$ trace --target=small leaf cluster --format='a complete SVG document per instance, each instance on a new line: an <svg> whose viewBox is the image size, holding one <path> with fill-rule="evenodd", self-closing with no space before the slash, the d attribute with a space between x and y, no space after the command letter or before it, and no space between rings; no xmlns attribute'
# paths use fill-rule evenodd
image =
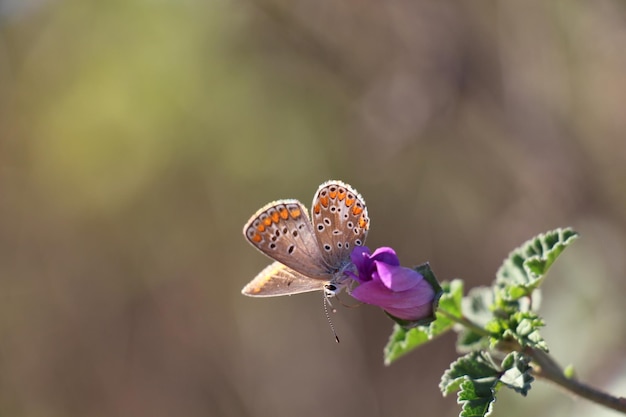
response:
<svg viewBox="0 0 626 417"><path fill-rule="evenodd" d="M530 388L530 384L534 379L530 373L530 366L527 358L518 352L511 352L498 364L487 351L475 351L464 356L452 363L450 368L444 373L440 385L440 389L444 395L458 390L458 401L462 406L461 417L485 416L489 414L495 401L497 392L502 386L506 386L525 396Z"/></svg>
<svg viewBox="0 0 626 417"><path fill-rule="evenodd" d="M458 332L457 350L465 355L455 361L443 375L440 387L444 395L458 390L458 401L462 406L461 417L485 416L490 413L500 387L506 386L525 396L533 380L531 358L527 353L535 348L547 352L548 348L539 331L545 324L537 312L540 302L540 286L554 260L579 236L572 229L564 228L541 234L526 242L511 252L496 273L496 278L491 286L474 288L464 297L463 281L458 279L441 283L442 293L434 320L427 325L409 328L396 324L384 352L385 363L389 364L423 344L450 330Z"/></svg>

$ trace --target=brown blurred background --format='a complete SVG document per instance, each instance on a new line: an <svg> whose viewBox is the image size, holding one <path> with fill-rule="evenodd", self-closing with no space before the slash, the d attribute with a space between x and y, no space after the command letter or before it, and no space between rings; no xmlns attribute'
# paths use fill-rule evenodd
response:
<svg viewBox="0 0 626 417"><path fill-rule="evenodd" d="M239 289L269 262L242 238L242 224L262 205L277 198L298 198L308 205L318 184L332 178L350 183L367 199L371 220L368 246L393 245L406 265L429 261L441 280L463 277L471 285L489 284L502 259L515 246L539 232L571 224L583 237L561 257L547 281L542 311L549 324L543 333L560 363L574 363L582 379L622 395L626 394L626 331L624 307L626 256L626 8L620 0L505 2L278 0L201 1L187 0L1 0L0 5L0 416L303 416L458 416L455 398L442 398L436 384L455 354L451 334L386 368L381 353L393 325L374 307L340 308L332 318L343 343L336 345L324 317L319 293L268 300L242 297ZM503 391L494 415L601 415L598 407L585 407L545 383L536 383L525 401Z"/></svg>

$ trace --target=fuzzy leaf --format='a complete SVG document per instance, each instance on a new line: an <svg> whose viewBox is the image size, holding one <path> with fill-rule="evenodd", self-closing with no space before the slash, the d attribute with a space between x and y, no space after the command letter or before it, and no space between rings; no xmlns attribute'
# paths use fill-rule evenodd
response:
<svg viewBox="0 0 626 417"><path fill-rule="evenodd" d="M457 351L460 353L465 353L473 351L487 348L489 346L490 338L466 328L459 331L457 342Z"/></svg>
<svg viewBox="0 0 626 417"><path fill-rule="evenodd" d="M559 229L538 235L511 252L497 273L496 283L500 289L499 295L509 301L516 300L530 294L540 285L548 270L562 251L574 241L579 235L570 228Z"/></svg>
<svg viewBox="0 0 626 417"><path fill-rule="evenodd" d="M499 372L490 357L486 352L472 352L458 359L451 364L449 369L444 372L439 386L444 396L458 389L464 380L485 380L491 378L497 379Z"/></svg>
<svg viewBox="0 0 626 417"><path fill-rule="evenodd" d="M459 389L458 403L462 404L461 417L480 417L490 415L496 398L496 394L501 386L506 386L525 396L533 379L528 357L518 352L512 352L505 357L501 364L496 364L488 353L484 352L473 352L462 357L452 363L450 368L444 374L439 387L444 395Z"/></svg>
<svg viewBox="0 0 626 417"><path fill-rule="evenodd" d="M518 311L505 318L496 318L484 327L493 334L490 339L490 347L495 347L502 341L509 341L513 340L523 347L529 346L541 349L547 352L548 350L547 344L540 334L539 329L544 326L543 320L534 312L522 312Z"/></svg>
<svg viewBox="0 0 626 417"><path fill-rule="evenodd" d="M497 379L490 378L484 381L477 381L465 380L461 383L459 392L457 402L462 405L461 417L481 417L490 415L492 411L498 382Z"/></svg>
<svg viewBox="0 0 626 417"><path fill-rule="evenodd" d="M461 305L463 297L463 281L459 279L455 279L450 282L442 282L443 293L439 301L439 308L444 310L455 317L462 317L462 310Z"/></svg>
<svg viewBox="0 0 626 417"><path fill-rule="evenodd" d="M407 330L398 324L396 324L392 334L384 350L384 362L387 366L396 360L430 340L427 327L426 328L422 326L410 329Z"/></svg>
<svg viewBox="0 0 626 417"><path fill-rule="evenodd" d="M463 315L470 321L479 326L484 326L493 319L494 291L492 287L475 287L470 290L467 295L462 301L462 307Z"/></svg>
<svg viewBox="0 0 626 417"><path fill-rule="evenodd" d="M531 374L531 368L529 364L530 361L528 357L518 352L513 352L508 355L505 358L502 362L503 373L500 378L500 381L503 385L508 387L525 396L526 396L531 387L530 383L535 379Z"/></svg>

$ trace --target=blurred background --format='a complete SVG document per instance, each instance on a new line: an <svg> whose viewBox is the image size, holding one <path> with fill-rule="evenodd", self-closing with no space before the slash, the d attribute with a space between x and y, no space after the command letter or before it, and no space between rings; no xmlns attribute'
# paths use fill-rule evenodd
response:
<svg viewBox="0 0 626 417"><path fill-rule="evenodd" d="M459 411L455 398L442 398L436 384L455 355L451 334L386 368L381 357L393 324L375 307L339 308L332 318L342 343L335 343L323 313L320 293L264 300L243 297L239 290L269 262L243 239L241 227L258 208L276 198L298 198L308 206L319 183L338 178L354 186L367 200L371 221L368 246L394 246L405 266L429 261L440 279L464 278L469 285L489 285L506 253L535 234L561 226L573 226L582 236L557 262L546 283L542 311L548 324L543 334L561 364L574 363L581 379L617 394L626 394L626 326L623 302L626 285L626 7L621 0L496 2L280 0L201 1L197 0L1 0L0 5L0 415L21 417L78 416L455 416ZM539 381L525 400L503 390L493 415L616 415L574 399Z"/></svg>

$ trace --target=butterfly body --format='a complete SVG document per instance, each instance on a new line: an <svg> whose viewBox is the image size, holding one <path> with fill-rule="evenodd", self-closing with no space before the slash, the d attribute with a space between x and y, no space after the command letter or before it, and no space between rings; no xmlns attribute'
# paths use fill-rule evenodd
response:
<svg viewBox="0 0 626 417"><path fill-rule="evenodd" d="M296 200L280 200L269 203L256 212L244 226L244 235L253 246L275 261L259 273L242 291L244 295L260 297L282 296L314 291L323 291L327 297L332 297L348 285L351 279L347 274L353 267L350 261L350 253L354 247L363 245L369 228L369 219L363 198L350 186L340 181L327 181L318 188L313 200L310 218L304 205Z"/></svg>

